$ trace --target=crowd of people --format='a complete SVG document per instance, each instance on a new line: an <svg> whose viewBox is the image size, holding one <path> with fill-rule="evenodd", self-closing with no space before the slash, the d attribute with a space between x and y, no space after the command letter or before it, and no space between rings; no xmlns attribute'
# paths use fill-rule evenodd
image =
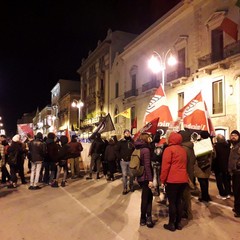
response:
<svg viewBox="0 0 240 240"><path fill-rule="evenodd" d="M91 140L91 146L89 150L90 166L86 180L91 180L96 172L96 179L100 179L102 171L107 181L114 181L116 172L121 172L123 188L122 195L134 192L134 180L141 188L140 226L155 227L152 218L152 207L154 192L157 188L165 189L169 213L169 222L164 224L164 228L170 231L181 230L183 227L181 223L182 217L190 220L194 218L191 205L191 194L196 190L198 181L200 188L199 202L207 202L212 201L209 191L209 176L214 173L216 180L216 185L219 193L216 197L222 201L234 196L234 206L233 211L235 217L240 217L240 133L236 130L232 131L229 140L219 133L214 139L207 132L201 131L196 137L189 131L167 132L165 142L160 141L162 133L158 132L154 135L147 133L141 133L139 138L134 141L129 130L125 128L122 139L117 140L116 136L112 136L108 141L103 139L100 133L94 134ZM8 188L17 188L18 174L22 184L27 184L24 172L24 162L27 157L29 162L30 174L29 190L36 190L41 189L39 183L43 183L52 187L65 187L69 175L74 179L83 177L80 172L80 160L83 147L77 136L73 135L69 141L67 136L63 135L58 139L54 133L49 133L45 139L40 131L33 139L30 135L23 143L18 134L13 137L9 143L4 135L0 135L1 183L6 184ZM134 149L139 149L140 164L143 168L143 173L137 177L132 174L130 164ZM205 139L211 139L212 150L199 155L195 155L194 146L195 142ZM159 166L158 171L153 171L154 166ZM156 184L153 179L157 179Z"/></svg>

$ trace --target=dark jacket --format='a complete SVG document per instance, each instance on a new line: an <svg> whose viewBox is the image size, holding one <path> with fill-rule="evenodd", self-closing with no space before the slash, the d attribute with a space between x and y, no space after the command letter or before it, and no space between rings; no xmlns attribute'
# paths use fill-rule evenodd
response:
<svg viewBox="0 0 240 240"><path fill-rule="evenodd" d="M133 151L134 151L134 143L132 138L130 137L127 138L126 137L122 138L122 139L118 141L116 148L117 154L118 154L118 158L119 160L123 159L125 161L130 161L131 156Z"/></svg>
<svg viewBox="0 0 240 240"><path fill-rule="evenodd" d="M92 154L96 154L103 155L105 150L106 146L105 142L100 138L95 138L91 145L89 152L90 157Z"/></svg>
<svg viewBox="0 0 240 240"><path fill-rule="evenodd" d="M47 162L55 162L55 163L57 162L59 146L53 139L48 138L46 141L47 152L45 160Z"/></svg>
<svg viewBox="0 0 240 240"><path fill-rule="evenodd" d="M70 148L70 158L75 158L80 157L81 153L83 150L82 144L79 141L78 143L75 139L73 140L72 141L68 143L68 145Z"/></svg>
<svg viewBox="0 0 240 240"><path fill-rule="evenodd" d="M116 145L114 141L109 141L109 143L106 148L104 155L104 160L107 161L116 161L117 159Z"/></svg>
<svg viewBox="0 0 240 240"><path fill-rule="evenodd" d="M15 142L13 141L8 149L8 155L9 153L16 154L17 154L17 164L21 164L23 163L26 151L27 150L23 148L23 144L20 142Z"/></svg>
<svg viewBox="0 0 240 240"><path fill-rule="evenodd" d="M29 146L30 158L32 162L43 162L44 159L46 155L46 147L45 143L44 143L39 139L35 139L30 142L28 146Z"/></svg>
<svg viewBox="0 0 240 240"><path fill-rule="evenodd" d="M236 163L240 161L240 143L238 143L232 147L230 152L229 159L228 167L229 173L234 174L240 174L240 169L237 169L236 165L238 164Z"/></svg>
<svg viewBox="0 0 240 240"><path fill-rule="evenodd" d="M213 161L213 164L212 169L215 173L224 172L228 172L228 164L230 152L230 144L227 142L217 142L214 147L215 147L215 153L216 155Z"/></svg>
<svg viewBox="0 0 240 240"><path fill-rule="evenodd" d="M140 149L140 165L143 166L144 166L144 170L143 175L137 178L138 182L149 181L153 181L153 173L151 163L151 149L150 145L141 140L137 140L134 145L136 149Z"/></svg>
<svg viewBox="0 0 240 240"><path fill-rule="evenodd" d="M181 146L182 141L182 137L179 133L172 132L169 137L168 142L168 147L164 150L162 162L162 166L161 173L160 177L163 184L168 183L187 183L188 181L187 168L187 154L185 149Z"/></svg>

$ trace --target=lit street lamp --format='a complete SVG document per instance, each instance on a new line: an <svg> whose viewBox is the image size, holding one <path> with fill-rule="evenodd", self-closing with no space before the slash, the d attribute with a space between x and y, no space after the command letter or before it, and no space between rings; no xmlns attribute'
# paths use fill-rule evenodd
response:
<svg viewBox="0 0 240 240"><path fill-rule="evenodd" d="M78 100L74 99L71 105L73 106L71 107L78 108L78 126L80 132L81 124L81 109L84 105L84 104L80 99Z"/></svg>
<svg viewBox="0 0 240 240"><path fill-rule="evenodd" d="M162 57L158 52L154 51L153 54L148 63L148 65L153 72L154 73L159 73L161 70L162 74L162 87L164 91L165 79L166 63L171 66L175 65L177 62L176 58L175 58L171 52L171 49L169 49L166 53L165 55L163 52ZM168 56L169 54L169 58Z"/></svg>

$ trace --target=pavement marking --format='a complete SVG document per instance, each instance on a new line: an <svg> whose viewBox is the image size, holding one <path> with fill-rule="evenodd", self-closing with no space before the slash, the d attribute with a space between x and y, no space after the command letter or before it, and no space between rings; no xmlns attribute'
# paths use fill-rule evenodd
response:
<svg viewBox="0 0 240 240"><path fill-rule="evenodd" d="M209 202L208 203L208 204L215 205L219 206L220 207L224 208L228 210L232 210L232 207L230 206L226 206L222 204L211 201ZM197 201L195 202L199 202L198 199L198 197L193 196L193 198Z"/></svg>
<svg viewBox="0 0 240 240"><path fill-rule="evenodd" d="M73 200L85 210L91 215L96 218L111 232L115 235L117 240L126 240L119 235L119 234L114 231L102 220L88 208L84 205L77 199L70 194L66 189L61 187L60 189L62 189L62 191L63 191Z"/></svg>

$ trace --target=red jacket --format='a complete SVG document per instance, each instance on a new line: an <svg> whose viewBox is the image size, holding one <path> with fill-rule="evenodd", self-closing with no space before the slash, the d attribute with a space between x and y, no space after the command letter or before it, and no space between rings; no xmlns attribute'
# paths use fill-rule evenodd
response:
<svg viewBox="0 0 240 240"><path fill-rule="evenodd" d="M168 142L169 146L167 147L163 153L162 163L161 176L160 174L161 183L165 184L166 183L187 183L188 181L187 168L187 154L185 149L180 145L182 141L182 137L179 133L172 132L169 137Z"/></svg>

